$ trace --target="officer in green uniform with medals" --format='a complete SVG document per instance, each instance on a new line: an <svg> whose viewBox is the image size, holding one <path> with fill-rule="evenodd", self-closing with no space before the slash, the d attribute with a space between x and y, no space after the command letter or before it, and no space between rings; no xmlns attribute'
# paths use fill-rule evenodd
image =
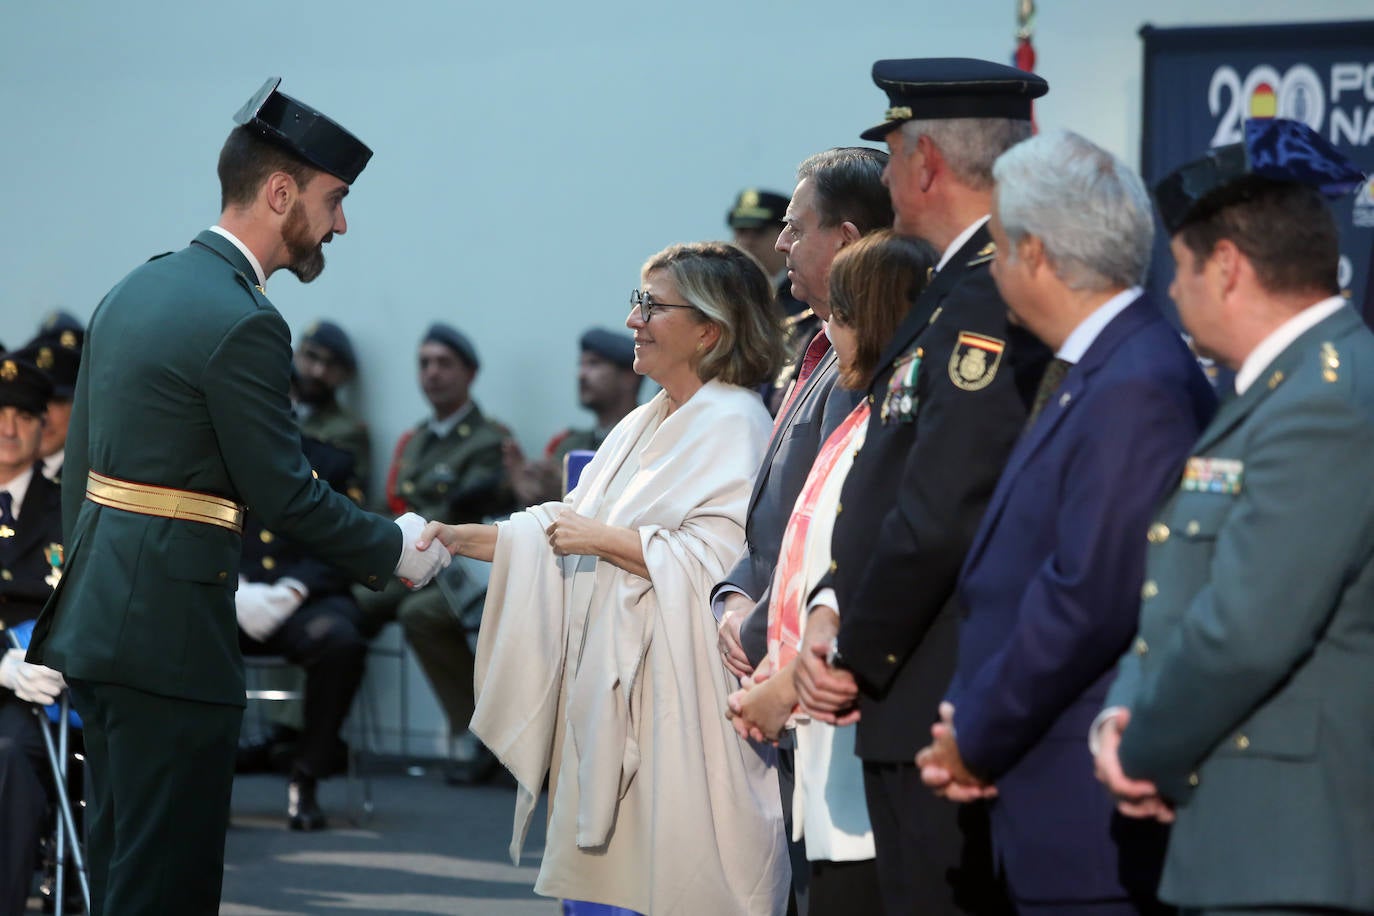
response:
<svg viewBox="0 0 1374 916"><path fill-rule="evenodd" d="M1098 774L1117 797L1122 813L1173 822L1158 896L1191 914L1374 913L1374 689L1374 469L1374 336L1339 290L1337 224L1323 197L1347 194L1366 179L1359 169L1306 124L1284 118L1247 120L1242 142L1219 148L1169 174L1155 190L1177 268L1170 292L1198 350L1235 372L1234 391L1194 445L1176 486L1141 539L1147 560L1138 633L1094 726Z"/></svg>
<svg viewBox="0 0 1374 916"><path fill-rule="evenodd" d="M245 698L235 605L245 504L272 530L291 538L370 587L379 588L394 574L421 585L448 559L413 547L424 522L414 515L394 522L368 513L312 475L289 403L290 333L263 290L269 275L284 267L308 283L324 269L323 244L347 230L342 201L372 152L328 117L277 91L273 78L241 109L219 156L222 212L217 226L198 235L186 249L153 259L122 279L98 306L88 329L69 431L62 487L67 568L36 626L28 660L63 672L84 725L90 787L87 816L92 913L98 916L213 914L218 912L235 749Z"/></svg>

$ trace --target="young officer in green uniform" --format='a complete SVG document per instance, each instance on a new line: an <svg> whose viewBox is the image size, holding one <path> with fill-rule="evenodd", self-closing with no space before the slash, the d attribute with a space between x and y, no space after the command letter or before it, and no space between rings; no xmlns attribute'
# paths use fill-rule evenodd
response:
<svg viewBox="0 0 1374 916"><path fill-rule="evenodd" d="M1159 897L1192 913L1374 913L1374 690L1374 465L1374 336L1339 292L1337 225L1322 195L1349 192L1365 179L1358 169L1302 122L1266 118L1245 122L1243 143L1216 149L1165 178L1155 192L1177 266L1170 292L1199 350L1236 372L1233 392L1193 447L1177 486L1142 539L1147 555L1138 634L1094 727L1098 772L1127 814L1173 821Z"/></svg>
<svg viewBox="0 0 1374 916"><path fill-rule="evenodd" d="M399 439L387 478L387 506L394 513L413 512L429 518L476 523L517 508L502 463L502 443L510 434L504 425L484 415L469 393L480 365L476 349L464 333L438 321L430 326L419 345L418 364L420 386L434 413ZM467 634L476 625L459 618L463 608L453 609L438 583L411 593L394 583L378 594L355 589L367 630L374 634L387 622L398 619L446 715L453 740L453 759L446 776L454 783L480 782L494 769L494 760L466 729L474 710L473 657Z"/></svg>
<svg viewBox="0 0 1374 916"><path fill-rule="evenodd" d="M322 245L347 229L341 202L371 154L368 148L324 115L278 92L273 78L240 111L218 160L223 204L219 223L179 252L156 258L122 279L97 307L87 334L68 438L63 490L66 571L37 624L28 660L63 672L83 721L92 792L88 802L88 855L94 916L213 914L218 910L234 753L245 698L235 607L244 507L249 504L265 524L377 589L393 574L420 583L433 576L444 560L414 550L417 516L392 522L364 511L312 475L289 403L290 341L288 327L263 292L267 276L284 267L308 283L324 268Z"/></svg>

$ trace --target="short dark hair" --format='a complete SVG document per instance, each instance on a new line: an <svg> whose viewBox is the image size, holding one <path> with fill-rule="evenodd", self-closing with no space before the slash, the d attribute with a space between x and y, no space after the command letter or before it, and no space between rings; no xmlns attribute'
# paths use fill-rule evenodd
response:
<svg viewBox="0 0 1374 916"><path fill-rule="evenodd" d="M839 383L846 389L861 389L867 385L887 344L925 286L931 270L938 261L938 254L931 245L919 239L885 230L872 233L845 247L835 256L830 273L830 298L832 321L854 329L857 342L857 352L853 364L840 372Z"/></svg>
<svg viewBox="0 0 1374 916"><path fill-rule="evenodd" d="M1338 271L1339 247L1337 228L1333 214L1318 190L1307 186L1256 179L1238 188L1226 201L1182 226L1175 235L1192 253L1199 269L1222 239L1228 239L1249 259L1262 286L1270 293L1283 294L1307 293L1329 296L1339 293Z"/></svg>
<svg viewBox="0 0 1374 916"><path fill-rule="evenodd" d="M862 235L894 224L894 214L888 189L882 183L882 173L888 161L888 154L884 151L866 147L843 147L832 149L810 156L799 165L797 173L798 181L811 179L816 193L817 213L822 227L833 227L847 221L853 223Z"/></svg>
<svg viewBox="0 0 1374 916"><path fill-rule="evenodd" d="M233 205L242 206L249 205L267 177L279 170L291 176L302 189L312 180L317 171L303 160L276 144L270 142L246 126L238 126L231 131L220 152L217 171L221 186L221 210Z"/></svg>

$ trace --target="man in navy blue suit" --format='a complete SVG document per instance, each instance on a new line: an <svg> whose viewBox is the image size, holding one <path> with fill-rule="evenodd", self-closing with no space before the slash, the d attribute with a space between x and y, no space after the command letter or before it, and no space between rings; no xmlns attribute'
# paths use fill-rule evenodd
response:
<svg viewBox="0 0 1374 916"><path fill-rule="evenodd" d="M990 814L995 854L1019 913L1130 914L1160 910L1154 895L1166 838L1164 825L1123 818L1096 781L1084 739L1136 627L1149 521L1162 495L1175 483L1189 449L1215 410L1215 396L1183 340L1138 286L1148 264L1154 227L1150 200L1139 178L1118 160L1077 134L1056 132L1026 141L1001 156L993 169L997 185L989 228L998 250L992 276L1018 321L1055 351L1025 429L1008 460L962 570L958 594L967 612L960 626L958 665L931 744L917 756L926 783L955 802L995 796Z"/></svg>

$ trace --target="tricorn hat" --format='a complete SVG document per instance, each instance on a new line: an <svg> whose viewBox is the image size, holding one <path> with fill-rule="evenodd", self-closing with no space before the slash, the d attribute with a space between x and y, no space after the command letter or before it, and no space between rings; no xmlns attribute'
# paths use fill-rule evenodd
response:
<svg viewBox="0 0 1374 916"><path fill-rule="evenodd" d="M371 157L373 151L352 134L327 116L291 97L277 91L281 78L272 76L233 117L236 124L248 127L266 139L288 150L314 166L352 185Z"/></svg>

